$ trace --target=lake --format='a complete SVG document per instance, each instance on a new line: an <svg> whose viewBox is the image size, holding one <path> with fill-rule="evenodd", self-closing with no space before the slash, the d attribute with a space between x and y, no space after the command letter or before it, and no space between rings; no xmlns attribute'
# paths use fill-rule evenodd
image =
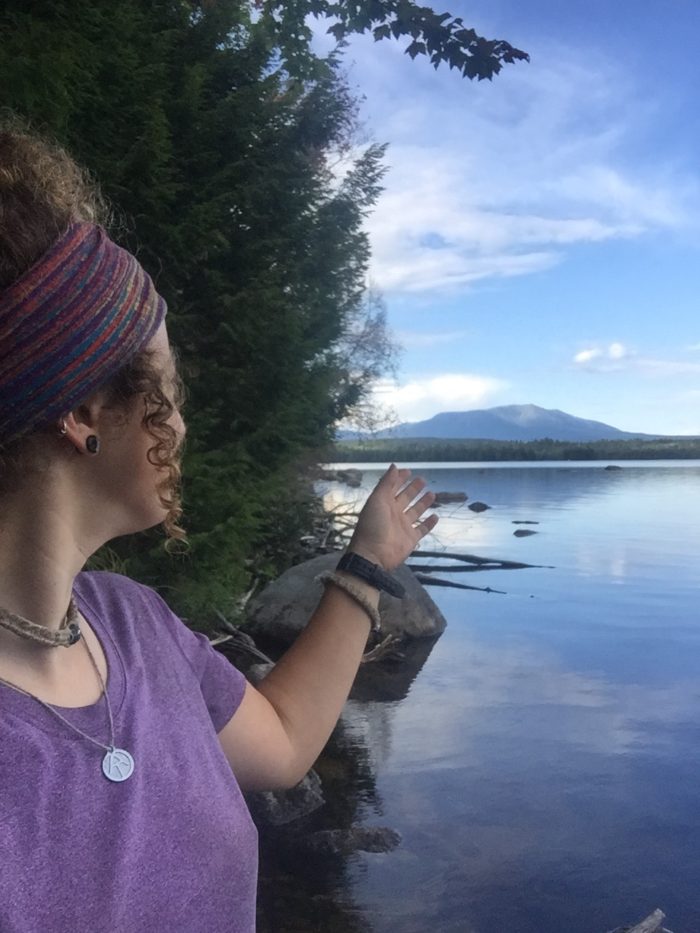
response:
<svg viewBox="0 0 700 933"><path fill-rule="evenodd" d="M429 588L449 623L402 698L349 701L343 729L360 762L349 777L353 822L396 829L403 840L392 852L350 854L340 865L287 869L287 895L276 930L367 931L371 933L598 933L638 921L658 905L674 933L699 933L700 919L700 629L697 607L700 590L700 461L626 462L609 471L604 463L410 464L437 491L462 491L492 507L476 515L464 505L442 507L440 525L422 547L543 565L539 568L451 574L447 579L501 590L503 594ZM364 472L363 489L353 490L335 483L325 487L329 503L362 499L380 475L381 464L347 464ZM531 537L514 537L517 528L536 530Z"/></svg>

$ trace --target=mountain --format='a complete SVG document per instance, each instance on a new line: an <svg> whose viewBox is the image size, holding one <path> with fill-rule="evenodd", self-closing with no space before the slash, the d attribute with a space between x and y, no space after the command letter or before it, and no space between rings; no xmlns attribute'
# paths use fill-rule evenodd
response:
<svg viewBox="0 0 700 933"><path fill-rule="evenodd" d="M511 441L528 441L546 438L563 441L582 442L610 439L651 439L659 436L626 432L601 422L580 418L555 409L549 410L531 404L501 406L483 410L440 413L425 421L405 423L372 436L380 438L439 438L462 439L487 439ZM358 436L343 431L341 437Z"/></svg>

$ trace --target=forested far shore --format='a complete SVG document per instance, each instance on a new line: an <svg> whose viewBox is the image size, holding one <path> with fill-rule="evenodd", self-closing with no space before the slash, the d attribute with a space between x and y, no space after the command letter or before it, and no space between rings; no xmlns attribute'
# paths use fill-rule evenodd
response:
<svg viewBox="0 0 700 933"><path fill-rule="evenodd" d="M391 461L412 462L509 461L625 460L700 459L700 437L670 437L648 440L604 440L592 442L558 441L546 438L534 441L503 441L483 439L381 439L338 442L328 453L327 461L342 462L387 462Z"/></svg>

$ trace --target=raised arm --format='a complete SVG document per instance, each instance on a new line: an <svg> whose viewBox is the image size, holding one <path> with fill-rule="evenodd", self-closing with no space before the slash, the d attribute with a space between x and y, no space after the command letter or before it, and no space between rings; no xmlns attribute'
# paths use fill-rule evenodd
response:
<svg viewBox="0 0 700 933"><path fill-rule="evenodd" d="M293 786L305 775L325 745L345 703L358 668L370 629L369 617L353 598L337 587L329 585L305 629L271 672L255 688L249 684L239 709L219 734L220 741L242 788L256 790ZM434 500L433 493L425 492L425 481L419 477L409 481L411 474L392 465L370 495L359 517L348 549L391 571L407 558L420 539L436 525L438 516L422 517ZM352 576L351 581L377 607L379 591Z"/></svg>

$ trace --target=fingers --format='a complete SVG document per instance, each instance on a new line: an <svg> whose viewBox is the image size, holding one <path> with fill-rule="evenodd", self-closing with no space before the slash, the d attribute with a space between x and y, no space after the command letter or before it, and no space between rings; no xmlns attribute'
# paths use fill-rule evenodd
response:
<svg viewBox="0 0 700 933"><path fill-rule="evenodd" d="M438 515L433 515L421 520L422 515L435 501L435 493L428 491L424 492L427 485L426 481L421 477L415 477L411 480L411 471L407 469L400 469L393 463L379 482L380 486L385 484L393 493L395 499L412 525L420 531L421 535L427 534L438 523Z"/></svg>
<svg viewBox="0 0 700 933"><path fill-rule="evenodd" d="M418 521L423 513L432 506L436 498L434 492L425 492L411 507L406 509L405 513L412 522Z"/></svg>
<svg viewBox="0 0 700 933"><path fill-rule="evenodd" d="M396 497L405 509L427 485L426 481L421 477L416 477L397 491ZM406 471L410 475L410 471Z"/></svg>
<svg viewBox="0 0 700 933"><path fill-rule="evenodd" d="M420 533L421 537L426 535L437 525L439 518L436 514L432 514L421 520L416 521L414 524L414 529Z"/></svg>
<svg viewBox="0 0 700 933"><path fill-rule="evenodd" d="M402 486L404 486L411 474L411 471L407 469L400 469L394 464L392 464L378 482L378 487L387 485L395 494L400 491Z"/></svg>

